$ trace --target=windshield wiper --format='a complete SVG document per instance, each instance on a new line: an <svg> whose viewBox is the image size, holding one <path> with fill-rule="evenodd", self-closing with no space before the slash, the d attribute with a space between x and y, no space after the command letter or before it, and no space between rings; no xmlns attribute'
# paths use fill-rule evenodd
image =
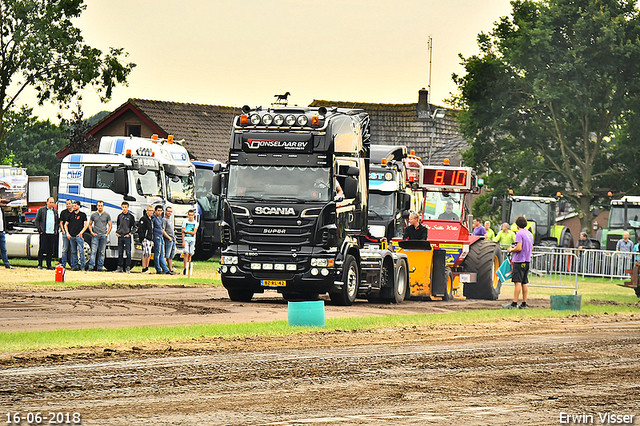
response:
<svg viewBox="0 0 640 426"><path fill-rule="evenodd" d="M368 210L369 215L373 214L379 218L382 219L384 219L380 214L373 210Z"/></svg>
<svg viewBox="0 0 640 426"><path fill-rule="evenodd" d="M233 199L238 199L252 201L264 201L264 199L263 198L247 195L239 195L237 196L233 196L227 197Z"/></svg>

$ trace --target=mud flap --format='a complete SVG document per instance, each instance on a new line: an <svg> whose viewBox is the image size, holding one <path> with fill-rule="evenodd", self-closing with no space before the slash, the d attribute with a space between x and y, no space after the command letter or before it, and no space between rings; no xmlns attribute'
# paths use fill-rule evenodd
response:
<svg viewBox="0 0 640 426"><path fill-rule="evenodd" d="M437 296L442 297L446 294L447 288L445 269L446 265L445 258L446 251L441 249L437 249L433 251L432 279L432 296Z"/></svg>

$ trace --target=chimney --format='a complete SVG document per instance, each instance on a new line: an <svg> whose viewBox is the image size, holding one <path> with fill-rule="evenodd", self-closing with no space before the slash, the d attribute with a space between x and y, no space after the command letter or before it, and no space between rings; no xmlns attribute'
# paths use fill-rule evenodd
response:
<svg viewBox="0 0 640 426"><path fill-rule="evenodd" d="M428 102L428 90L422 88L418 93L418 102L416 106L417 118L423 120L428 120L430 117L430 110Z"/></svg>
<svg viewBox="0 0 640 426"><path fill-rule="evenodd" d="M428 90L427 90L424 88L422 88L418 93L418 103L421 104L427 104L428 102Z"/></svg>

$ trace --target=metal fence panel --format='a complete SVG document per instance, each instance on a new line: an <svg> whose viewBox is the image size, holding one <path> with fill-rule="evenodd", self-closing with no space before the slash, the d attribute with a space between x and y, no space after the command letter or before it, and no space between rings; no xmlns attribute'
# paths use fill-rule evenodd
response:
<svg viewBox="0 0 640 426"><path fill-rule="evenodd" d="M578 286L578 274L580 259L577 254L570 249L567 250L555 248L539 247L534 247L530 264L528 287L539 287L569 289L573 290L573 295L577 294ZM513 282L507 282L502 285L513 285Z"/></svg>

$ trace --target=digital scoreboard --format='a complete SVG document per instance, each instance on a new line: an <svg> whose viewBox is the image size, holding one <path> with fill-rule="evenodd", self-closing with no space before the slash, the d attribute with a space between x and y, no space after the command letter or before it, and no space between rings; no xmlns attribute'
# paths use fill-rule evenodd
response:
<svg viewBox="0 0 640 426"><path fill-rule="evenodd" d="M423 171L420 182L421 187L431 188L440 191L472 191L472 168L462 167L423 166Z"/></svg>

